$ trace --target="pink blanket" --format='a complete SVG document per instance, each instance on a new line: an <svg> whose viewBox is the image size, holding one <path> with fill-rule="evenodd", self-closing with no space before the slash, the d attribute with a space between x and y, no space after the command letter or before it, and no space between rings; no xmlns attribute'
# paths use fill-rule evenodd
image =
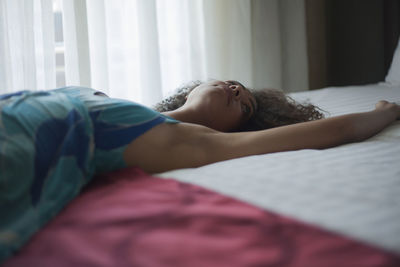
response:
<svg viewBox="0 0 400 267"><path fill-rule="evenodd" d="M98 178L96 183L91 185L76 199L30 241L20 252L5 263L4 267L19 266L56 267L71 266L75 267L86 266L172 266L177 267L216 266L220 267L247 266L335 266L400 266L400 257L370 246L298 221L253 206L197 186L168 179L162 179L150 176L135 168L130 168Z"/></svg>

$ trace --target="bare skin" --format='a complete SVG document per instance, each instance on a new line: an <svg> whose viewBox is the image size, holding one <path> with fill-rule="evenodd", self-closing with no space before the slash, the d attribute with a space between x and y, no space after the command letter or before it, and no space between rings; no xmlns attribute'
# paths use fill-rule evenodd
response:
<svg viewBox="0 0 400 267"><path fill-rule="evenodd" d="M253 114L257 107L256 101L249 90L237 81L221 81L213 80L197 87L190 93L185 104L176 110L165 112L164 114L183 122L198 124L220 131L227 132L237 128L248 120Z"/></svg>
<svg viewBox="0 0 400 267"><path fill-rule="evenodd" d="M313 121L284 126L261 131L234 133L226 133L217 131L201 125L187 123L171 124L161 124L150 130L129 144L124 154L124 159L129 166L137 166L150 173L156 173L181 168L197 167L216 162L245 156L304 149L324 149L348 143L362 141L376 134L395 121L400 119L400 106L386 101L379 101L374 110L368 112L351 114Z"/></svg>

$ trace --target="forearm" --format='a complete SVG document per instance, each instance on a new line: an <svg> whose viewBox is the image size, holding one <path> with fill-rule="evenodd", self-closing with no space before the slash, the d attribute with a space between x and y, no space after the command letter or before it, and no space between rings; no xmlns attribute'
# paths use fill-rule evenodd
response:
<svg viewBox="0 0 400 267"><path fill-rule="evenodd" d="M362 141L371 137L375 135L392 123L397 119L396 113L389 109L381 110L375 110L363 113L353 114L347 115L346 122L349 126L349 132L348 134L351 142L357 142Z"/></svg>

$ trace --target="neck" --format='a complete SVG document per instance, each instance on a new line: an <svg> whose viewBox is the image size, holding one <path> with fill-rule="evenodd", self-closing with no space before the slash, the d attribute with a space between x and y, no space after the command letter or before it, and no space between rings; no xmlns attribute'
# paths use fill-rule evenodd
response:
<svg viewBox="0 0 400 267"><path fill-rule="evenodd" d="M204 116L203 116L194 110L192 109L182 107L172 111L163 112L162 114L173 118L182 122L197 124L203 125L209 127L207 122L204 120Z"/></svg>

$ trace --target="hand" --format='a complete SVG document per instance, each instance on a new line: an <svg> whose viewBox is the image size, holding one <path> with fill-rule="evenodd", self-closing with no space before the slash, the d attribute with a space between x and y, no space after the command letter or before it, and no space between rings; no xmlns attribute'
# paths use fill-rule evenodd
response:
<svg viewBox="0 0 400 267"><path fill-rule="evenodd" d="M389 102L385 100L380 100L375 106L376 110L389 110L393 112L396 116L396 119L399 120L400 118L400 105L394 102Z"/></svg>

